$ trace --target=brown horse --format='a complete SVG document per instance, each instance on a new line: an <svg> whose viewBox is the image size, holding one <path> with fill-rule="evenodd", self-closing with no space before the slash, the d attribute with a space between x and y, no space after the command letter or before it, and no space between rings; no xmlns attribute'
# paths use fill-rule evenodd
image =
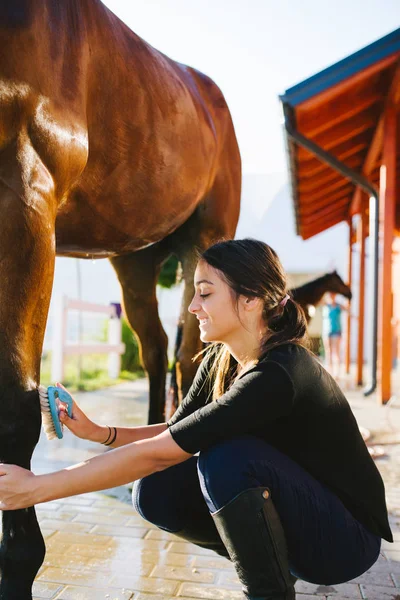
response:
<svg viewBox="0 0 400 600"><path fill-rule="evenodd" d="M330 292L342 295L351 301L352 295L350 287L344 283L340 276L335 270L296 288L291 289L290 292L294 300L301 305L305 313L308 322L310 321L311 317L308 310L309 306L315 306L319 304L325 293Z"/></svg>
<svg viewBox="0 0 400 600"><path fill-rule="evenodd" d="M182 309L185 313L192 293L196 248L203 250L219 238L233 238L239 214L241 178L241 162L231 117L221 91L206 75L171 60L140 39L98 0L0 0L0 233L0 461L15 463L27 468L41 429L38 393L41 351L52 287L55 255L92 258L109 258L121 283L126 315L141 341L142 359L150 378L150 422L163 420L167 340L158 315L155 287L161 265L172 252L181 260L186 286ZM33 508L28 510L3 513L3 535L0 550L0 600L31 600L31 585L44 556L44 545ZM187 318L179 352L181 380L189 381L195 366L190 362L199 345L196 318Z"/></svg>

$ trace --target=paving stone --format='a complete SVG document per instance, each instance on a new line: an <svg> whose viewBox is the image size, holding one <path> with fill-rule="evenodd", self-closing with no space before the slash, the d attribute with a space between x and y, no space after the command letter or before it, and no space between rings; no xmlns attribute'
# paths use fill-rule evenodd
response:
<svg viewBox="0 0 400 600"><path fill-rule="evenodd" d="M233 568L229 571L219 571L217 582L217 585L223 587L227 586L236 589L241 589L241 584L236 573Z"/></svg>
<svg viewBox="0 0 400 600"><path fill-rule="evenodd" d="M77 570L82 570L87 563L88 559L87 557L62 554L46 553L45 559L43 563L43 567L57 567L70 569Z"/></svg>
<svg viewBox="0 0 400 600"><path fill-rule="evenodd" d="M37 598L44 599L48 599L52 600L56 595L56 594L62 590L63 586L64 585L60 585L51 583L44 583L35 581L33 585L32 590L33 595Z"/></svg>
<svg viewBox="0 0 400 600"><path fill-rule="evenodd" d="M56 533L57 529L48 529L42 528L41 531L43 537L46 542L48 540Z"/></svg>
<svg viewBox="0 0 400 600"><path fill-rule="evenodd" d="M57 600L127 600L131 600L133 597L133 592L128 590L105 588L87 588L72 586L67 586L57 598Z"/></svg>
<svg viewBox="0 0 400 600"><path fill-rule="evenodd" d="M43 520L45 519L54 520L52 519L67 521L71 521L77 515L77 511L59 510L58 511L52 510L46 510L43 508L37 508L36 511L38 518L41 522L41 526L43 526Z"/></svg>
<svg viewBox="0 0 400 600"><path fill-rule="evenodd" d="M139 594L134 596L134 600L177 600L177 597L175 596L172 598L168 596L163 596L150 594L139 593ZM193 600L193 597L191 598L180 596L179 595L179 600Z"/></svg>
<svg viewBox="0 0 400 600"><path fill-rule="evenodd" d="M91 523L84 523L70 522L62 520L53 519L51 520L45 519L40 521L42 529L51 529L53 532L58 531L66 531L70 533L76 532L79 533L85 533L89 532L92 527Z"/></svg>
<svg viewBox="0 0 400 600"><path fill-rule="evenodd" d="M54 500L56 501L52 501L38 504L35 507L36 513L37 513L42 510L48 512L50 511L53 512L57 511L63 508L62 501L63 500Z"/></svg>
<svg viewBox="0 0 400 600"><path fill-rule="evenodd" d="M195 558L190 555L181 554L167 551L164 551L157 554L155 553L148 553L142 557L147 560L151 557L156 558L155 563L159 565L164 565L184 567L189 566L195 566L203 568L208 568L205 564L203 567L200 565L194 565Z"/></svg>
<svg viewBox="0 0 400 600"><path fill-rule="evenodd" d="M221 569L225 569L229 568L232 564L227 558L217 556L215 553L214 556L195 556L193 559L193 566L201 568Z"/></svg>
<svg viewBox="0 0 400 600"><path fill-rule="evenodd" d="M122 527L107 525L102 525L101 523L92 528L91 533L102 535L122 536L132 538L143 538L146 534L148 530L147 528L139 527Z"/></svg>
<svg viewBox="0 0 400 600"><path fill-rule="evenodd" d="M213 583L216 578L216 573L211 571L203 570L194 567L192 568L185 568L173 566L156 566L151 573L151 577L157 577L182 581L191 581L201 583Z"/></svg>
<svg viewBox="0 0 400 600"><path fill-rule="evenodd" d="M80 495L82 496L74 496L69 498L65 498L61 500L64 505L73 506L90 506L94 504L94 500L89 498L85 497L85 495Z"/></svg>
<svg viewBox="0 0 400 600"><path fill-rule="evenodd" d="M94 571L86 572L54 567L47 567L37 578L37 580L43 582L53 582L78 585L77 584L92 586L100 586L109 585L110 581L110 575L100 571Z"/></svg>
<svg viewBox="0 0 400 600"><path fill-rule="evenodd" d="M92 499L94 499L93 506L98 507L107 507L112 508L117 507L120 505L120 501L114 498L111 498L104 495L97 495L97 496Z"/></svg>
<svg viewBox="0 0 400 600"><path fill-rule="evenodd" d="M141 563L154 565L165 565L179 567L187 567L192 566L194 558L189 555L172 553L164 551L156 552L150 549L149 550L133 548L128 549L122 548L114 552L110 552L105 549L100 553L98 548L95 556L92 555L88 549L86 553L91 558L87 558L87 567L106 568L108 563L115 565L118 569L122 566L128 567L134 563Z"/></svg>
<svg viewBox="0 0 400 600"><path fill-rule="evenodd" d="M361 585L364 600L400 600L400 590L396 588L392 587L377 586L367 585Z"/></svg>
<svg viewBox="0 0 400 600"><path fill-rule="evenodd" d="M86 565L85 565L87 569L93 569L114 570L117 572L126 572L133 567L132 566L134 559L126 560L119 560L108 556L103 558L94 557L90 558L86 557ZM154 565L154 561L150 561L147 565L147 569L151 571ZM139 562L143 564L144 561L137 559L137 562Z"/></svg>
<svg viewBox="0 0 400 600"><path fill-rule="evenodd" d="M153 570L155 565L153 564L145 564L133 561L129 563L120 563L120 567L112 561L100 568L102 574L107 576L110 582L114 575L118 577L132 576L139 577L148 577ZM99 568L95 567L85 566L85 568L81 570L90 577L92 577L94 573L99 572Z"/></svg>
<svg viewBox="0 0 400 600"><path fill-rule="evenodd" d="M68 551L68 550L71 546L71 544L61 543L62 542L57 542L56 539L51 539L47 541L46 542L46 549L47 553L52 552L56 553L57 554L63 554Z"/></svg>
<svg viewBox="0 0 400 600"><path fill-rule="evenodd" d="M140 525L138 526L146 526L150 529L157 530L157 527L151 523L150 523L134 513L132 509L132 511L127 523L130 526Z"/></svg>
<svg viewBox="0 0 400 600"><path fill-rule="evenodd" d="M217 587L211 587L204 585L198 585L190 583L183 583L178 593L178 597L185 596L203 599L204 600L243 600L243 593L239 591Z"/></svg>
<svg viewBox="0 0 400 600"><path fill-rule="evenodd" d="M317 585L299 580L296 584L296 590L299 594L301 593L313 595L340 595L346 598L358 600L362 598L359 586L356 584L346 583L333 586L329 586Z"/></svg>
<svg viewBox="0 0 400 600"><path fill-rule="evenodd" d="M98 524L99 523L102 525L127 525L128 517L121 515L110 515L105 512L97 512L91 513L89 509L87 512L81 512L77 514L75 513L73 518L73 522Z"/></svg>
<svg viewBox="0 0 400 600"><path fill-rule="evenodd" d="M349 583L363 584L368 585L372 585L385 586L389 587L394 585L390 572L382 572L375 570L371 570L356 578Z"/></svg>
<svg viewBox="0 0 400 600"><path fill-rule="evenodd" d="M65 531L57 531L51 540L57 543L61 543L78 544L92 546L104 546L110 543L112 539L110 536L100 535L82 534L78 532L74 533L70 533Z"/></svg>
<svg viewBox="0 0 400 600"><path fill-rule="evenodd" d="M129 589L133 591L157 594L162 595L174 595L178 587L178 583L174 581L163 579L141 577L137 577L126 575L127 576L114 575L109 581L109 585L119 588Z"/></svg>
<svg viewBox="0 0 400 600"><path fill-rule="evenodd" d="M167 549L172 551L172 552L198 555L215 556L214 552L210 550L202 548L193 544L184 542L170 542L167 547Z"/></svg>
<svg viewBox="0 0 400 600"><path fill-rule="evenodd" d="M389 550L385 550L385 554L390 561L392 562L399 563L400 565L400 551L391 550L387 549Z"/></svg>
<svg viewBox="0 0 400 600"><path fill-rule="evenodd" d="M159 529L149 529L145 535L145 539L157 540L161 540L174 541L181 539L179 537L172 534Z"/></svg>

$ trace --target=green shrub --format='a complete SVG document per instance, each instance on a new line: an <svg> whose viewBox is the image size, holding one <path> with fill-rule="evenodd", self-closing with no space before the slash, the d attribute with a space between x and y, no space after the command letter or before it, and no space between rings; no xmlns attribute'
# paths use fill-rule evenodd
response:
<svg viewBox="0 0 400 600"><path fill-rule="evenodd" d="M141 370L140 360L139 355L139 347L137 339L130 328L125 318L121 316L122 320L122 341L125 345L125 353L121 357L121 371L135 372Z"/></svg>
<svg viewBox="0 0 400 600"><path fill-rule="evenodd" d="M179 274L178 269L180 265L178 259L175 255L171 255L170 257L166 259L162 265L158 280L158 285L164 288L170 288L176 284L179 279Z"/></svg>

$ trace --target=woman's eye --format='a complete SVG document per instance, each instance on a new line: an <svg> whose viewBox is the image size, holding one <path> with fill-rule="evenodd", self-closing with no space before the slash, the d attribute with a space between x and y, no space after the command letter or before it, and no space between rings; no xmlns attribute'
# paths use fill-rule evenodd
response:
<svg viewBox="0 0 400 600"><path fill-rule="evenodd" d="M211 294L200 294L201 299L202 298L205 298L209 296Z"/></svg>

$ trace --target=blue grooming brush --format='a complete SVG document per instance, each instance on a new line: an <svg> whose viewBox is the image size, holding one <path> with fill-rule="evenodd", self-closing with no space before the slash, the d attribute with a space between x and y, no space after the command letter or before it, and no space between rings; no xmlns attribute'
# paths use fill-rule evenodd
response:
<svg viewBox="0 0 400 600"><path fill-rule="evenodd" d="M47 387L39 386L39 393L42 415L42 422L44 430L49 440L57 438L62 439L63 437L63 425L60 421L59 417L60 409L60 402L66 403L68 416L72 417L73 398L63 389L58 387L52 386Z"/></svg>

